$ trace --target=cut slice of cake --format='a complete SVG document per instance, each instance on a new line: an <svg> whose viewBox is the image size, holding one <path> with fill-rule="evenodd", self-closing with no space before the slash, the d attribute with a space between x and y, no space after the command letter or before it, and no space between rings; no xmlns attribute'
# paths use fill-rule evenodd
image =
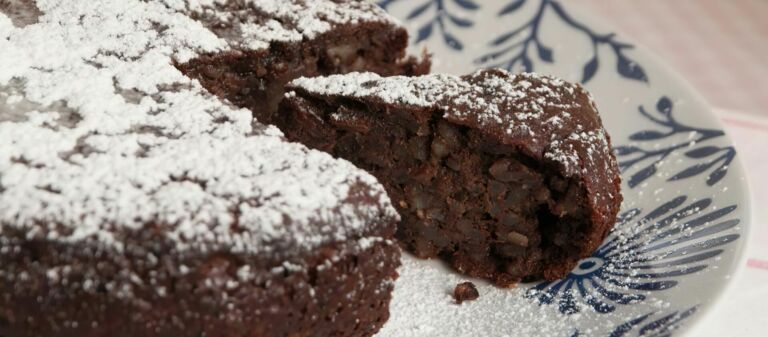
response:
<svg viewBox="0 0 768 337"><path fill-rule="evenodd" d="M522 280L555 279L565 276L578 260L592 254L612 227L622 199L619 173L608 135L605 131L591 95L582 87L553 77L530 74L513 75L501 70L485 70L463 77L432 75L417 77L387 77L366 73L300 79L293 81L276 117L276 123L290 139L348 160L376 176L384 186L403 219L397 232L401 242L419 257L442 257L458 270L472 276L487 278L503 286L510 286Z"/></svg>

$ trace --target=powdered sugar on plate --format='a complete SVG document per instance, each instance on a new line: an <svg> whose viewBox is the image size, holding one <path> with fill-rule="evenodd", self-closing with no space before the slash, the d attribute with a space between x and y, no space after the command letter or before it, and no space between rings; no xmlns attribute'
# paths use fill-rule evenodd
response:
<svg viewBox="0 0 768 337"><path fill-rule="evenodd" d="M507 289L498 288L482 280L471 280L477 287L481 297L474 301L457 304L451 295L457 283L466 282L467 278L448 269L442 262L435 260L420 260L408 254L404 254L390 309L391 315L389 321L375 337L422 337L467 336L529 337L552 336L594 336L595 332L613 330L627 319L638 315L630 308L626 308L622 313L608 317L597 314L585 307L581 313L566 315L559 313L556 305L541 306L525 295L530 285L521 284L519 288ZM654 298L646 299L647 306L661 310L668 307L670 303ZM592 329L584 329L585 325Z"/></svg>
<svg viewBox="0 0 768 337"><path fill-rule="evenodd" d="M381 337L482 336L559 336L581 318L578 314L560 319L551 308L537 306L524 297L525 289L501 289L479 280L473 280L481 296L475 301L456 304L451 294L456 284L466 281L466 277L461 276L450 271L438 261L424 261L405 254L400 272L401 276L396 285L390 309L392 314L389 321L376 336ZM496 322L498 324L473 324L479 317Z"/></svg>

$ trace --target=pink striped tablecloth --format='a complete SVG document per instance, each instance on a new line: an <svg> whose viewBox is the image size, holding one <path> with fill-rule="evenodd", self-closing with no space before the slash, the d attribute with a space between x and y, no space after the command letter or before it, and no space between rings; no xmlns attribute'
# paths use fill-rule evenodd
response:
<svg viewBox="0 0 768 337"><path fill-rule="evenodd" d="M621 32L630 40L646 47L670 64L709 101L722 121L734 142L747 171L748 179L753 197L753 221L746 265L721 303L691 335L708 337L721 336L768 337L765 318L768 299L768 206L768 157L765 152L768 141L768 0L625 0L617 1L595 0L569 0L582 2L586 8Z"/></svg>

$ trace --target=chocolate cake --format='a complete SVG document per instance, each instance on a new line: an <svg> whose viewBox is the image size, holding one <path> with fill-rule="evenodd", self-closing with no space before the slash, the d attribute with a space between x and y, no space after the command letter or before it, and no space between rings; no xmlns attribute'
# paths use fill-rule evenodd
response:
<svg viewBox="0 0 768 337"><path fill-rule="evenodd" d="M271 336L371 336L388 317L388 305L401 250L393 240L398 216L383 188L371 175L331 156L287 142L279 130L253 120L251 111L235 107L232 103L266 111L265 117L282 95L282 83L299 74L315 74L362 69L387 73L423 73L425 64L402 59L406 35L382 10L358 1L284 0L186 1L145 0L50 1L0 0L0 333L2 337ZM232 67L222 79L216 67L224 65ZM231 91L244 83L256 91Z"/></svg>
<svg viewBox="0 0 768 337"><path fill-rule="evenodd" d="M556 279L567 275L579 259L589 256L599 245L613 224L621 202L619 172L610 144L591 95L580 86L551 77L532 74L513 75L501 70L486 70L462 77L432 75L417 77L381 77L371 72L298 79L292 82L275 120L288 138L348 160L376 176L383 184L403 219L398 229L398 237L408 249L423 258L442 257L458 270L472 276L487 278L502 286L510 286L522 280Z"/></svg>

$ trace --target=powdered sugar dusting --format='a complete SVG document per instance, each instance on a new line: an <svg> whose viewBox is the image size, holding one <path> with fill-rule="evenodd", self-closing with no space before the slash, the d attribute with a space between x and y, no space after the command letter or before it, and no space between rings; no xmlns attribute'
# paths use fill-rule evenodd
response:
<svg viewBox="0 0 768 337"><path fill-rule="evenodd" d="M357 97L373 97L379 99L385 103L410 105L422 107L428 107L438 103L446 97L454 95L471 88L458 77L439 74L416 77L395 76L391 77L382 77L373 73L353 73L345 75L333 75L325 77L308 78L304 77L291 82L291 86L317 94L323 95ZM289 91L288 95L293 95Z"/></svg>
<svg viewBox="0 0 768 337"><path fill-rule="evenodd" d="M647 313L649 308L661 311L670 308L670 303L646 291L645 306L639 309L628 306L619 309L611 315L595 312L589 304L579 302L580 312L567 315L560 313L557 305L539 305L534 298L529 298L525 295L530 289L527 283L513 289L501 289L481 280L472 280L481 295L477 300L459 305L453 300L452 293L456 284L467 281L466 277L451 271L439 261L418 259L407 254L402 257L403 265L399 268L400 277L397 282L390 307L391 317L376 337L431 337L454 336L503 336L528 337L551 336L606 336L628 320ZM628 291L623 287L607 285L608 291Z"/></svg>
<svg viewBox="0 0 768 337"><path fill-rule="evenodd" d="M391 22L390 16L384 14L383 10L371 2L365 1L339 2L330 1L284 0L245 0L245 3L253 6L257 9L271 16L279 18L281 22L286 22L307 38L313 38L330 30L334 25L345 24L355 24L361 22Z"/></svg>
<svg viewBox="0 0 768 337"><path fill-rule="evenodd" d="M448 270L437 261L422 261L410 256L403 256L403 265L400 270L401 277L396 284L392 302L390 306L391 316L388 322L376 336L381 337L484 336L567 336L571 333L570 329L581 319L580 315L562 317L549 307L539 307L523 296L525 289L501 289L480 281L474 281L481 295L477 300L457 305L451 296L454 287L467 279ZM480 318L495 324L474 324Z"/></svg>
<svg viewBox="0 0 768 337"><path fill-rule="evenodd" d="M0 14L0 90L0 168L0 227L26 232L28 237L67 242L95 241L117 250L123 249L119 233L142 230L149 223L168 229L166 235L181 250L222 250L240 253L256 253L305 250L327 242L361 235L373 219L398 217L381 187L372 176L332 157L284 141L278 130L253 123L249 111L236 109L205 92L198 82L185 78L173 65L174 61L182 62L203 53L227 50L231 43L183 13L179 9L221 3L216 1L67 1L39 0L37 6L43 14L38 23L21 28L11 26ZM249 30L255 36L271 29L269 24Z"/></svg>
<svg viewBox="0 0 768 337"><path fill-rule="evenodd" d="M531 73L512 75L503 70L480 71L465 77L445 75L431 75L416 77L392 77L382 78L375 74L367 73L358 73L347 75L337 75L320 78L300 78L290 83L293 87L316 94L335 96L345 96L376 99L388 104L400 104L421 107L439 108L445 112L445 118L460 121L473 121L483 126L501 128L508 134L534 134L529 124L536 123L545 116L545 109L558 109L563 112L549 117L548 123L553 129L562 128L563 122L569 119L568 111L580 107L573 99L574 92L582 89L578 86L555 78ZM510 107L514 107L515 113L510 113Z"/></svg>
<svg viewBox="0 0 768 337"><path fill-rule="evenodd" d="M562 164L568 172L579 169L579 162L584 161L588 161L594 164L599 156L605 155L605 149L610 148L605 130L591 130L571 133L566 139L552 141L551 148L545 155L545 157ZM577 147L585 149L586 153L585 158L579 158L577 151ZM581 168L582 174L586 174L586 168Z"/></svg>
<svg viewBox="0 0 768 337"><path fill-rule="evenodd" d="M339 26L365 22L391 24L394 20L380 8L371 2L363 1L290 0L199 0L186 3L179 1L167 1L170 8L181 11L191 11L208 27L219 36L226 39L228 44L235 49L261 50L269 48L271 42L292 42L316 38Z"/></svg>

